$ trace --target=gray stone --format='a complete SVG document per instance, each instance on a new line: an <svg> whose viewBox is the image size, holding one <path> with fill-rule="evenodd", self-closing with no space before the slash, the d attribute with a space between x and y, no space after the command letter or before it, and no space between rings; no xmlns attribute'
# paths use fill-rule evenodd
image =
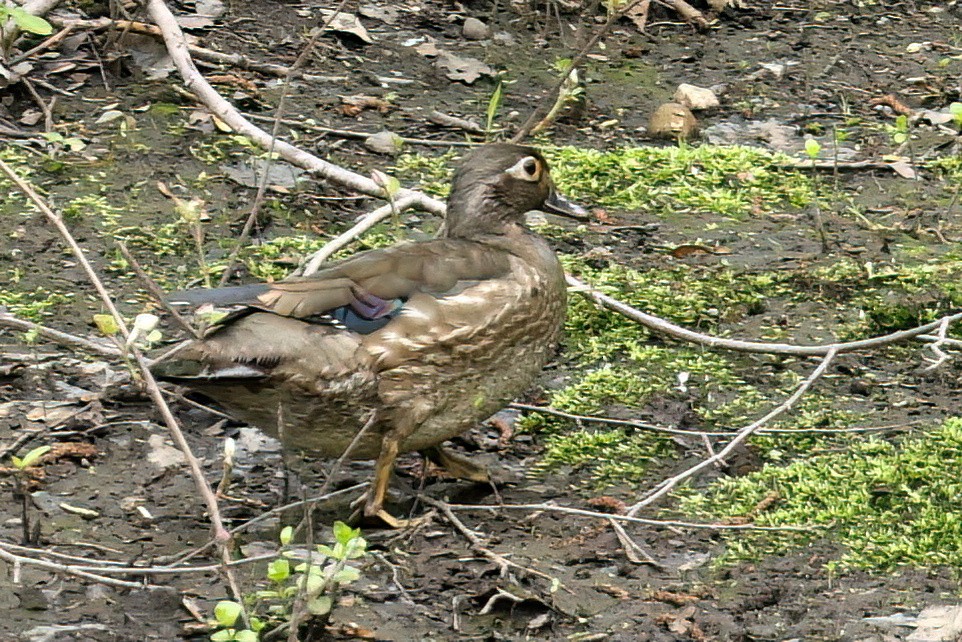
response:
<svg viewBox="0 0 962 642"><path fill-rule="evenodd" d="M482 21L474 17L470 17L465 20L462 31L464 38L471 40L484 40L490 37L490 28Z"/></svg>

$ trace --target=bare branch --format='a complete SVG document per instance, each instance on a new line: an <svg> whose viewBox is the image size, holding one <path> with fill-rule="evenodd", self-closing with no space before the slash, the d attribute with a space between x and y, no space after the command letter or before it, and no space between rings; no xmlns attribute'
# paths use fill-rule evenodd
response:
<svg viewBox="0 0 962 642"><path fill-rule="evenodd" d="M723 461L735 448L768 422L791 409L795 404L812 386L824 373L837 354L837 349L832 348L823 358L818 366L811 374L796 390L792 395L781 404L759 419L742 429L722 450L692 467L662 482L642 500L634 504L626 513L630 516L634 516L643 508L650 505L667 494L681 482L695 475L699 472L719 461Z"/></svg>

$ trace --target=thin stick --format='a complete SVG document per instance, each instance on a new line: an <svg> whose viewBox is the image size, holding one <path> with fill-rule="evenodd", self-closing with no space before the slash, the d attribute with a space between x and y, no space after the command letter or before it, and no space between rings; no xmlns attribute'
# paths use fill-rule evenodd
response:
<svg viewBox="0 0 962 642"><path fill-rule="evenodd" d="M721 338L692 331L636 309L595 289L574 277L567 276L567 282L576 292L602 306L655 331L686 341L711 347L743 352L770 354L786 354L808 356L824 356L830 353L844 353L892 344L915 338L937 329L944 323L953 323L962 319L962 312L943 317L936 321L913 328L867 339L848 342L818 345L798 345L747 341Z"/></svg>
<svg viewBox="0 0 962 642"><path fill-rule="evenodd" d="M166 587L105 577L89 572L75 569L68 565L20 556L10 552L0 546L0 558L16 567L23 565L35 566L59 574L71 575L106 585L122 588L133 589L164 590Z"/></svg>
<svg viewBox="0 0 962 642"><path fill-rule="evenodd" d="M176 323L196 339L202 338L198 330L191 325L175 308L168 303L163 292L156 283L143 269L124 243L118 240L116 243L122 254L143 284L154 299L157 304L163 307L165 311L169 313Z"/></svg>
<svg viewBox="0 0 962 642"><path fill-rule="evenodd" d="M184 456L198 492L207 506L214 533L214 538L220 545L225 560L229 559L228 544L232 538L224 527L216 497L205 478L199 462L193 453L177 421L166 402L163 395L142 354L135 345L130 345L128 349L138 365L149 395L160 412L172 437ZM63 221L61 216L53 211L29 184L0 159L0 168L56 228L87 275L89 280L97 291L103 303L115 320L120 331L125 338L130 336L128 328L102 281L87 259L85 254ZM238 593L234 596L240 601L242 595ZM225 573L230 573L229 569L225 569Z"/></svg>
<svg viewBox="0 0 962 642"><path fill-rule="evenodd" d="M425 503L439 509L445 517L468 541L474 551L482 555L498 566L502 577L506 577L509 569L514 569L524 573L537 576L552 582L558 579L537 570L522 566L487 548L476 533L465 525L454 513L451 506L446 502L432 498L422 494L418 498Z"/></svg>
<svg viewBox="0 0 962 642"><path fill-rule="evenodd" d="M538 504L503 504L493 505L471 504L447 504L452 511L468 511L481 510L495 512L502 510L510 510L534 512L554 512L587 518L613 520L621 522L639 524L670 529L679 528L686 528L708 530L735 530L787 532L811 532L819 529L819 526L763 526L748 524L703 523L674 520L661 520L625 515L607 513L558 505L551 503L542 503Z"/></svg>
<svg viewBox="0 0 962 642"><path fill-rule="evenodd" d="M823 358L817 367L806 380L799 385L795 392L781 404L759 419L745 427L723 449L694 466L662 482L651 492L641 500L637 502L627 511L627 515L634 516L643 508L650 505L667 494L681 482L695 475L702 470L711 466L718 461L722 461L737 447L766 423L790 410L794 405L814 384L824 373L839 352L835 349L831 349Z"/></svg>
<svg viewBox="0 0 962 642"><path fill-rule="evenodd" d="M82 562L81 564L74 563L61 565L64 571L75 571L105 575L155 576L193 574L209 574L218 572L223 568L222 564L214 564L194 566L179 566L175 567L167 566L130 566L123 562L108 560L90 560L73 556L60 555L55 552L37 548L18 545L6 542L0 542L0 551L6 551L12 553L33 553L37 555L65 558ZM276 559L277 553L266 553L261 555L230 561L228 566L238 567ZM24 555L22 559L45 561L37 557L31 557Z"/></svg>
<svg viewBox="0 0 962 642"><path fill-rule="evenodd" d="M616 534L625 551L626 557L632 562L638 564L647 564L663 570L664 565L656 560L640 545L631 538L621 523L609 517L608 522L612 527Z"/></svg>
<svg viewBox="0 0 962 642"><path fill-rule="evenodd" d="M9 313L0 312L0 326L30 332L32 331L43 337L61 345L81 349L104 356L116 358L123 355L119 348L74 335L19 318Z"/></svg>
<svg viewBox="0 0 962 642"><path fill-rule="evenodd" d="M366 215L352 227L336 237L308 258L303 272L303 276L309 276L315 273L324 262L329 259L332 255L358 238L381 221L390 216L395 209L400 212L416 204L418 199L410 194L397 200L393 205L389 204L376 209Z"/></svg>

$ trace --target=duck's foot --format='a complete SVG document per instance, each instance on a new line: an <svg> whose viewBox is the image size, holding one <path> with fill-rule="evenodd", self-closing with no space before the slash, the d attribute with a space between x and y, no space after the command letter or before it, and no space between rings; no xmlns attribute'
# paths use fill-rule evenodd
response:
<svg viewBox="0 0 962 642"><path fill-rule="evenodd" d="M419 526L429 521L430 515L407 519L396 517L383 508L383 497L381 503L373 502L369 493L366 493L350 504L355 510L347 521L352 525L364 524L378 526L385 526L392 529L404 529Z"/></svg>
<svg viewBox="0 0 962 642"><path fill-rule="evenodd" d="M421 451L426 458L438 465L457 478L482 483L490 483L490 476L486 468L464 456L438 446L434 446Z"/></svg>

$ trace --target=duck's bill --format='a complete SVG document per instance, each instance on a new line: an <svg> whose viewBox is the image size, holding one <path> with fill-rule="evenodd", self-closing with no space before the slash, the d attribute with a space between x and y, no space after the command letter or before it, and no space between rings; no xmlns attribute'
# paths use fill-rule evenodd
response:
<svg viewBox="0 0 962 642"><path fill-rule="evenodd" d="M589 214L587 210L580 206L570 201L553 189L545 202L545 211L578 220L585 221L589 220Z"/></svg>

